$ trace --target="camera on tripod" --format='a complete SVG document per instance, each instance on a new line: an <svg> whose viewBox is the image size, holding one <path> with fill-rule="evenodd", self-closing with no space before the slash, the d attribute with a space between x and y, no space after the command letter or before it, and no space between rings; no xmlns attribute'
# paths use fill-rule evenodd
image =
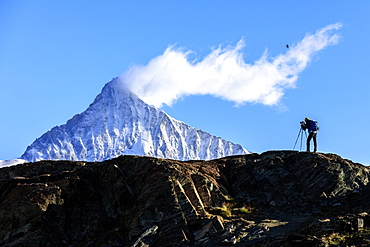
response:
<svg viewBox="0 0 370 247"><path fill-rule="evenodd" d="M300 137L301 137L300 150L302 150L302 146L303 140L304 135L303 132L305 133L307 139L307 134L305 130L307 129L306 127L306 123L305 121L301 121L300 124L301 128L300 129L296 140L294 145L293 150L295 149L297 142L299 138Z"/></svg>

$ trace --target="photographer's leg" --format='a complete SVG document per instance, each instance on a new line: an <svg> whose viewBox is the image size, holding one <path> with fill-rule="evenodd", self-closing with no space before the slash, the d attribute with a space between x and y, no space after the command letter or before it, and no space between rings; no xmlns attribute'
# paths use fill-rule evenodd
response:
<svg viewBox="0 0 370 247"><path fill-rule="evenodd" d="M317 133L314 133L313 136L314 148L314 152L318 151L317 150L317 143L316 136L317 138Z"/></svg>
<svg viewBox="0 0 370 247"><path fill-rule="evenodd" d="M313 132L310 132L307 139L307 152L310 152L310 142L313 136Z"/></svg>

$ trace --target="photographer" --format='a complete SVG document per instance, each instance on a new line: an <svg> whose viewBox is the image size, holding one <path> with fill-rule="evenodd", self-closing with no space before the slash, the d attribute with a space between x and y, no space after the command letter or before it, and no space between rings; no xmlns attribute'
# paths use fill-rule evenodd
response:
<svg viewBox="0 0 370 247"><path fill-rule="evenodd" d="M317 133L318 129L319 131L319 126L317 121L311 120L310 119L306 117L304 121L300 122L301 126L301 127L304 131L307 129L309 133L308 137L307 138L307 152L310 152L310 143L311 139L313 139L314 147L314 152L318 151L317 150L317 139L316 141Z"/></svg>

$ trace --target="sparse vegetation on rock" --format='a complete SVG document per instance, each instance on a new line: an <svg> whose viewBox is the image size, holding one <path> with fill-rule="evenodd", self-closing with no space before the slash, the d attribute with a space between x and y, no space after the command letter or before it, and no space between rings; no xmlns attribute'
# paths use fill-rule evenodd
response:
<svg viewBox="0 0 370 247"><path fill-rule="evenodd" d="M370 243L370 205L369 168L332 154L304 153L289 151L272 151L264 153L229 157L208 161L190 161L184 162L146 157L124 156L102 162L45 161L25 164L0 169L0 245L5 246L232 246L364 246Z"/></svg>

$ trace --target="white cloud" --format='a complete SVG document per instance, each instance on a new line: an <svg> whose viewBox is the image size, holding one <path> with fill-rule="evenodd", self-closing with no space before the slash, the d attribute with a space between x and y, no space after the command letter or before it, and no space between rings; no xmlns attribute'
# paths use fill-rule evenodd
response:
<svg viewBox="0 0 370 247"><path fill-rule="evenodd" d="M307 35L296 45L290 47L285 54L281 54L274 58L268 58L267 50L259 60L251 64L245 63L241 50L245 45L243 40L239 41L235 47L216 48L201 61L192 63L188 58L192 51L185 51L171 47L167 48L163 54L153 59L145 66L135 65L122 74L120 78L125 85L147 103L159 107L164 104L170 105L180 98L190 95L203 95L207 94L234 102L238 105L248 102L269 105L276 105L283 95L285 89L294 87L298 78L298 74L304 70L314 54L328 46L338 43L340 36L336 31L341 28L341 24L337 23L318 30L315 34Z"/></svg>

